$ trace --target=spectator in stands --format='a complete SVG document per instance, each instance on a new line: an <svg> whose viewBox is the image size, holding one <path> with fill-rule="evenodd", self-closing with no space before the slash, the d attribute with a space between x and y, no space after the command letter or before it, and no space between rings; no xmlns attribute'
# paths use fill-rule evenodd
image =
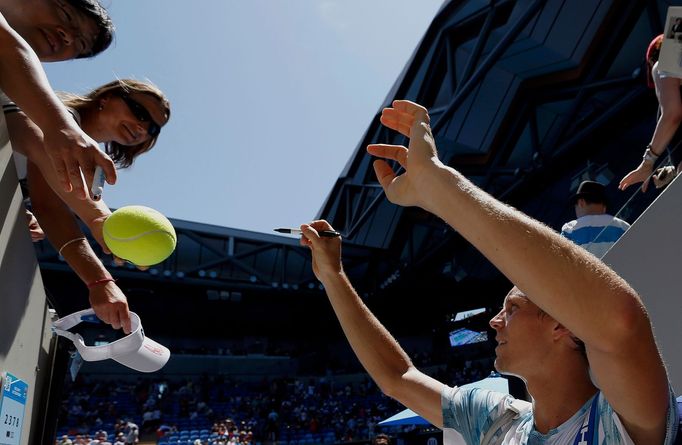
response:
<svg viewBox="0 0 682 445"><path fill-rule="evenodd" d="M607 213L606 187L597 181L583 181L579 186L577 191L572 200L577 219L564 224L561 230L561 234L597 257L601 258L631 225L618 218Z"/></svg>
<svg viewBox="0 0 682 445"><path fill-rule="evenodd" d="M373 445L391 445L390 437L386 434L382 433L376 435L373 441Z"/></svg>
<svg viewBox="0 0 682 445"><path fill-rule="evenodd" d="M119 432L116 436L116 437L115 441L113 445L125 445L125 438L123 433L121 432Z"/></svg>
<svg viewBox="0 0 682 445"><path fill-rule="evenodd" d="M218 430L220 431L218 432L223 431L221 432L227 436L229 436L235 429L236 431L236 426L234 420L231 418L227 418L224 423L221 424L222 428Z"/></svg>
<svg viewBox="0 0 682 445"><path fill-rule="evenodd" d="M59 445L72 445L73 443L67 434L63 435L61 440L59 443Z"/></svg>
<svg viewBox="0 0 682 445"><path fill-rule="evenodd" d="M277 440L277 434L279 430L278 424L279 416L278 412L274 408L270 410L267 416L267 423L265 428L267 436L267 440L271 441L273 442Z"/></svg>
<svg viewBox="0 0 682 445"><path fill-rule="evenodd" d="M434 213L467 239L516 285L505 298L502 310L489 323L496 332L496 367L499 371L523 377L534 404L515 400L511 396L486 390L451 388L417 370L400 346L363 303L343 272L340 238L321 238L317 231L333 229L325 220L302 225L302 245L311 247L313 271L322 283L353 351L382 390L445 431L446 443L480 443L483 435L493 436L493 443L579 443L592 433L596 443L672 444L678 421L677 408L645 309L636 292L602 262L543 225L486 194L457 171L439 162L426 108L408 101L393 101L393 107L382 110L381 123L409 138L409 147L379 144L370 145L367 152L380 158L374 162L375 173L390 202L405 206L418 206ZM597 418L589 432L581 431L592 410ZM397 176L386 160L398 162L405 172ZM488 431L500 419L509 418L503 427Z"/></svg>
<svg viewBox="0 0 682 445"><path fill-rule="evenodd" d="M81 168L87 180L91 180L96 165L101 165L110 184L115 182L116 172L112 160L100 151L96 143L81 130L51 89L40 62L53 62L94 56L107 48L112 41L113 25L106 12L96 0L0 0L0 36L2 48L0 78L0 96L6 95L20 106L36 124L44 135L44 152L63 190L68 191L75 190L80 198L86 198L86 188L81 177Z"/></svg>
<svg viewBox="0 0 682 445"><path fill-rule="evenodd" d="M112 445L112 444L108 439L108 435L106 431L100 430L102 431L98 431L95 437L95 440L92 441L93 444L104 445Z"/></svg>
<svg viewBox="0 0 682 445"><path fill-rule="evenodd" d="M52 2L40 1L23 8L14 0L0 2L0 14L8 20L0 25L0 34L4 40L3 47L6 51L2 59L7 70L0 73L0 86L23 104L42 125L41 129L48 137L44 155L56 166L64 163L84 166L95 162L103 165L113 181L116 173L110 160L92 147L92 141L77 128L70 119L63 123L63 107L49 108L56 100L33 50L42 61L67 60L76 57L89 57L105 49L111 40L113 28L105 10L94 0L75 0L66 2L58 8ZM31 212L26 209L26 215L32 240L37 241L44 238L44 233ZM78 24L65 27L63 13L60 9L72 14ZM47 48L43 33L54 36L62 35L54 43L55 48ZM6 103L10 100L0 91L0 102ZM87 51L83 43L92 41L96 43ZM59 173L58 178L65 180L70 179L66 173ZM81 184L79 173L75 186ZM21 58L16 57L18 53L24 54ZM18 32L20 36L15 35L12 30ZM0 132L5 133L4 125ZM86 51L82 53L77 46ZM63 144L76 144L71 146ZM19 72L13 73L18 68Z"/></svg>
<svg viewBox="0 0 682 445"><path fill-rule="evenodd" d="M143 431L150 431L152 430L151 426L152 422L153 410L149 409L143 413L142 420L142 424L141 426Z"/></svg>
<svg viewBox="0 0 682 445"><path fill-rule="evenodd" d="M124 432L125 436L125 445L135 445L139 443L139 428L135 423L128 421L126 424L126 428Z"/></svg>
<svg viewBox="0 0 682 445"><path fill-rule="evenodd" d="M621 180L619 187L622 191L631 185L642 182L642 190L646 192L654 166L659 157L664 154L669 144L682 122L682 99L680 94L681 76L677 74L661 70L658 61L663 38L662 34L653 39L646 52L648 85L655 90L659 105L659 117L651 140L645 150L641 163ZM671 155L673 165L664 166L656 170L653 179L656 188L661 188L671 182L682 167L682 149L674 146Z"/></svg>
<svg viewBox="0 0 682 445"><path fill-rule="evenodd" d="M28 157L28 182L34 211L49 240L88 287L90 304L100 319L117 329L123 327L126 333L130 333L130 317L126 298L90 247L69 208L73 209L88 227L103 249L108 252L103 236L103 224L111 212L103 201L95 201L89 198L82 200L60 189L56 175L44 153L42 132L16 107L6 107L5 112L14 149ZM119 79L101 86L84 96L61 94L75 121L96 141L104 143L107 151L121 168L130 166L136 157L150 149L156 141L162 127L171 115L168 101L160 90L152 84L129 79Z"/></svg>
<svg viewBox="0 0 682 445"><path fill-rule="evenodd" d="M106 49L112 40L113 26L106 12L96 0L36 0L32 1L0 0L0 36L3 40L2 47L5 51L1 57L3 68L0 72L0 87L10 98L0 93L0 100L5 106L12 98L35 123L33 128L41 134L42 142L40 155L55 176L57 185L64 194L76 189L76 198L85 198L85 186L81 178L81 167L87 179L91 182L96 164L101 166L110 183L114 183L116 176L114 164L108 156L100 151L96 143L81 130L50 87L40 62L57 61L93 56ZM7 135L14 135L28 131L22 121L13 121L9 119L7 123ZM39 236L42 229L27 215L32 238ZM5 133L4 125L0 125L0 133Z"/></svg>

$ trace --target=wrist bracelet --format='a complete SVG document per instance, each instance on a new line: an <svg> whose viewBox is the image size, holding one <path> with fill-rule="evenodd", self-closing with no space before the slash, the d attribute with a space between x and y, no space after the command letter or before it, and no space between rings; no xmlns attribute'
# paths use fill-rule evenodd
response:
<svg viewBox="0 0 682 445"><path fill-rule="evenodd" d="M62 251L68 246L78 241L85 240L87 239L84 237L78 237L66 242L59 248L58 253L61 257L62 253Z"/></svg>
<svg viewBox="0 0 682 445"><path fill-rule="evenodd" d="M89 290L90 289L97 285L104 284L110 282L115 282L116 280L112 277L108 277L106 278L102 278L86 284Z"/></svg>
<svg viewBox="0 0 682 445"><path fill-rule="evenodd" d="M659 156L652 152L651 145L650 143L647 147L643 156L643 161L651 164L655 163Z"/></svg>

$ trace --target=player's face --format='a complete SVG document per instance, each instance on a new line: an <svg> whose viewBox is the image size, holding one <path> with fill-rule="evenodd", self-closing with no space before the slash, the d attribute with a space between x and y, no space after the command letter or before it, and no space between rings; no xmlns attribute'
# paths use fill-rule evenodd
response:
<svg viewBox="0 0 682 445"><path fill-rule="evenodd" d="M105 102L102 110L98 116L102 126L106 127L107 141L113 141L125 146L136 146L159 134L160 130L167 120L162 103L154 96L148 94L132 92L128 94L121 95L115 94L110 96Z"/></svg>
<svg viewBox="0 0 682 445"><path fill-rule="evenodd" d="M538 307L533 303L517 288L513 288L505 298L503 307L497 315L490 320L490 325L496 332L495 340L497 341L495 366L498 371L502 373L515 375L523 378L527 378L542 369L541 361L546 352L546 348L551 347L551 321L548 316L543 316Z"/></svg>
<svg viewBox="0 0 682 445"><path fill-rule="evenodd" d="M53 62L73 59L81 55L90 53L99 30L95 22L66 0L21 0L14 13L11 13L11 26L23 37L36 53L42 62Z"/></svg>

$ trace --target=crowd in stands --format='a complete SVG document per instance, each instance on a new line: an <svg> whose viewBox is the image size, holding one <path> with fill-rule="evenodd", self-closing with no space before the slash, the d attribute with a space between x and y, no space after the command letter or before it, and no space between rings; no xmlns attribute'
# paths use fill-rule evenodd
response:
<svg viewBox="0 0 682 445"><path fill-rule="evenodd" d="M131 422L125 421L118 421L112 427L111 434L104 430L97 430L94 434L84 433L83 434L77 433L72 435L64 434L56 441L56 445L124 445L135 444L139 442L139 429L137 425Z"/></svg>
<svg viewBox="0 0 682 445"><path fill-rule="evenodd" d="M401 405L382 394L376 385L364 375L342 376L329 373L323 376L288 378L266 378L258 382L243 381L219 375L173 380L140 380L134 383L96 381L79 376L75 382L67 384L59 416L58 439L66 435L66 441L58 443L106 444L99 438L103 432L113 445L115 439L135 434L155 434L161 444L182 441L193 444L241 444L269 442L291 445L311 443L331 443L369 440L379 432L377 423L404 409ZM434 377L450 381L453 385L467 383L485 378L492 369L492 361L487 359L468 361L456 360L444 365L430 367Z"/></svg>

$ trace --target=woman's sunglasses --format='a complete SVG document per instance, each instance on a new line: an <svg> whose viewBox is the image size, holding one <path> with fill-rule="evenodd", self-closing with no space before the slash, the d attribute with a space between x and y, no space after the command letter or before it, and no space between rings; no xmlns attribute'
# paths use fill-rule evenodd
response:
<svg viewBox="0 0 682 445"><path fill-rule="evenodd" d="M121 94L120 97L126 104L136 118L141 122L148 122L147 132L152 138L156 137L160 134L161 126L155 123L151 116L145 107L138 102L133 99L127 94Z"/></svg>

